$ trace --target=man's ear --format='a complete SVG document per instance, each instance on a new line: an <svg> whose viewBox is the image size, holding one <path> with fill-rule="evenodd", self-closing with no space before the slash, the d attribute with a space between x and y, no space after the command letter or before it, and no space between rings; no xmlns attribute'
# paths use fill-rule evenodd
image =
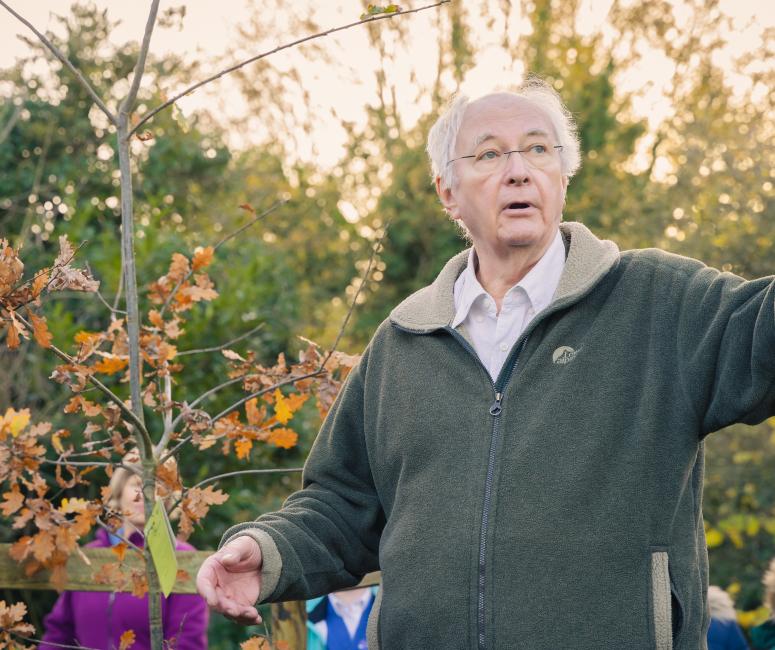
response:
<svg viewBox="0 0 775 650"><path fill-rule="evenodd" d="M452 190L448 187L442 187L442 181L440 176L437 176L435 180L435 185L437 194L445 210L451 219L456 220L460 219L460 217L457 209L458 207Z"/></svg>

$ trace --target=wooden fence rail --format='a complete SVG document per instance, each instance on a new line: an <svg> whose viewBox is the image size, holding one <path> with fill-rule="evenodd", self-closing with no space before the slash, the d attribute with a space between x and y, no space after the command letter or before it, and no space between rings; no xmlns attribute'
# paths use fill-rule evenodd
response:
<svg viewBox="0 0 775 650"><path fill-rule="evenodd" d="M67 581L63 589L71 591L131 591L131 584L119 590L113 585L95 583L94 576L104 564L117 562L117 555L110 548L82 548L83 555L87 558L89 564L78 554L71 555L67 564ZM271 605L273 641L285 641L292 650L306 650L306 611L304 601L290 601ZM10 544L0 544L0 588L39 590L55 590L48 571L41 571L32 576L26 576L23 569L9 554ZM199 568L203 562L214 551L176 551L178 566L186 575L179 577L174 586L173 593L196 594L195 579ZM122 563L122 570L142 567L143 561L137 554L127 551ZM379 585L380 573L376 572L366 576L359 586Z"/></svg>

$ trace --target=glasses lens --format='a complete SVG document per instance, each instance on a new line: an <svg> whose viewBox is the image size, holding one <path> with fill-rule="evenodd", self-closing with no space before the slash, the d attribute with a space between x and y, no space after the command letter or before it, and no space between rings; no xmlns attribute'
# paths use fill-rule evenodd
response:
<svg viewBox="0 0 775 650"><path fill-rule="evenodd" d="M556 157L557 150L547 144L538 143L530 145L526 150L522 152L523 157L527 163L537 168L545 168L553 162Z"/></svg>
<svg viewBox="0 0 775 650"><path fill-rule="evenodd" d="M499 152L489 151L484 154L478 156L472 159L474 168L477 173L486 174L490 174L500 170L504 165L507 156Z"/></svg>

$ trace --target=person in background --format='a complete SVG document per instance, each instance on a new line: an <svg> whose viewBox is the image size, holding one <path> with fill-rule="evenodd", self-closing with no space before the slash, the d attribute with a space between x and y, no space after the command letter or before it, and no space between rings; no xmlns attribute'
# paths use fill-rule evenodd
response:
<svg viewBox="0 0 775 650"><path fill-rule="evenodd" d="M374 587L339 591L307 601L307 650L367 650L368 646L366 636L367 621L373 605L377 589Z"/></svg>
<svg viewBox="0 0 775 650"><path fill-rule="evenodd" d="M732 599L727 592L714 584L708 587L708 611L711 618L708 634L708 650L750 650L740 627L737 622L737 616Z"/></svg>
<svg viewBox="0 0 775 650"><path fill-rule="evenodd" d="M149 628L148 599L147 594L141 598L122 592L89 592L69 591L61 594L50 613L44 620L45 631L40 650L56 650L63 645L105 649L119 648L121 635L128 630L133 630L136 640L131 646L131 650L147 650L151 648ZM144 543L145 516L140 475L132 470L140 471L139 459L136 453L131 452L125 457L122 467L115 470L110 482L110 507L123 514L123 524L113 535L100 527L89 547L112 547L126 539L141 548ZM208 609L205 602L200 596L192 594L172 594L167 598L162 597L162 620L165 646L177 650L205 650L207 646ZM177 540L176 550L195 550L191 545Z"/></svg>
<svg viewBox="0 0 775 650"><path fill-rule="evenodd" d="M765 601L770 610L771 616L766 622L756 627L752 628L750 634L753 645L756 650L770 650L775 649L775 558L773 558L763 578L763 584L765 588Z"/></svg>

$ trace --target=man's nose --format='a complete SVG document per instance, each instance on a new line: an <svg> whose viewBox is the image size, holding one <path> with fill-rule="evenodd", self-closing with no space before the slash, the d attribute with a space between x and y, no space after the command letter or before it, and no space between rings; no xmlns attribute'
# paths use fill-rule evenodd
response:
<svg viewBox="0 0 775 650"><path fill-rule="evenodd" d="M520 153L516 151L512 151L506 156L505 181L509 185L513 184L520 185L530 182L530 174L529 167Z"/></svg>

